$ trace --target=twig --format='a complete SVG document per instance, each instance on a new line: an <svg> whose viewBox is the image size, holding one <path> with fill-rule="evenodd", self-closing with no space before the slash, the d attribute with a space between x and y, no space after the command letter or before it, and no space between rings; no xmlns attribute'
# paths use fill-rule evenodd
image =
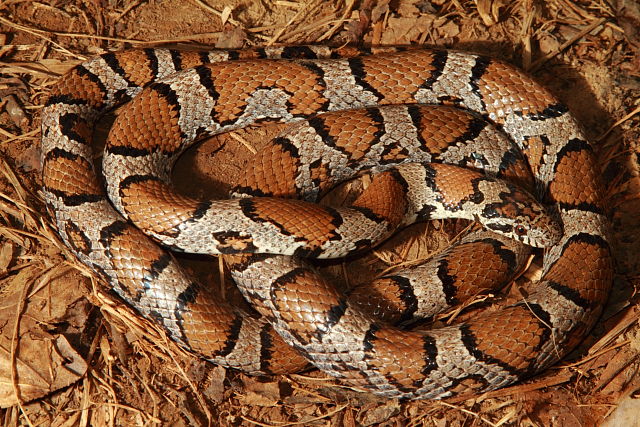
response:
<svg viewBox="0 0 640 427"><path fill-rule="evenodd" d="M257 150L252 146L250 142L245 139L235 132L231 132L230 131L229 136L242 144L249 151L254 155L257 154Z"/></svg>
<svg viewBox="0 0 640 427"><path fill-rule="evenodd" d="M440 401L439 404L443 406L455 409L467 414L468 414L480 420L493 427L497 427L498 425L494 423L483 417L477 413L471 411L466 409L446 402Z"/></svg>
<svg viewBox="0 0 640 427"><path fill-rule="evenodd" d="M55 46L68 55L83 60L87 59L81 55L77 55L71 52L45 35L47 32L37 29L33 29L29 27L18 24L0 16L0 22L9 26L41 38L49 42ZM53 33L59 35L61 34Z"/></svg>
<svg viewBox="0 0 640 427"><path fill-rule="evenodd" d="M345 404L323 415L316 417L295 422L286 422L274 424L270 424L262 423L252 419L246 417L241 414L240 413L240 417L246 421L262 427L281 427L297 425L305 424L309 424L314 421L320 420L331 416L345 409L349 405Z"/></svg>
<svg viewBox="0 0 640 427"><path fill-rule="evenodd" d="M331 38L340 27L343 23L348 21L348 17L352 10L355 2L354 0L346 0L347 4L345 9L342 15L333 27L328 31L320 37L318 39L318 43L325 40Z"/></svg>
<svg viewBox="0 0 640 427"><path fill-rule="evenodd" d="M205 3L201 0L192 0L196 5L205 10L216 15L217 16L222 19L224 13L217 10ZM233 25L236 26L240 27L242 25L237 21L232 18L233 17L228 16L226 20L226 22L228 22Z"/></svg>
<svg viewBox="0 0 640 427"><path fill-rule="evenodd" d="M539 69L542 65L552 58L554 57L581 38L592 31L599 26L603 24L607 21L607 18L602 18L594 22L575 35L570 39L564 43L558 48L554 51L547 54L535 61L528 70L530 72L534 72Z"/></svg>
<svg viewBox="0 0 640 427"><path fill-rule="evenodd" d="M311 1L304 4L289 21L272 36L272 38L267 41L266 46L270 46L274 44L282 35L287 28L291 26L291 24L295 22L302 14L307 12L311 8L310 6L315 2ZM315 4L313 8L317 7Z"/></svg>
<svg viewBox="0 0 640 427"><path fill-rule="evenodd" d="M596 137L596 142L600 142L601 141L614 129L621 124L630 119L637 114L640 113L640 106L638 106L632 111L617 121L608 129L601 135L597 138Z"/></svg>

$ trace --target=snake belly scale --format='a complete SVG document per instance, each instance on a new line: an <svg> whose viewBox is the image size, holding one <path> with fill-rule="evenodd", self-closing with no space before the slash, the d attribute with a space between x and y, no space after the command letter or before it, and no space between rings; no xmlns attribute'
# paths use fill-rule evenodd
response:
<svg viewBox="0 0 640 427"><path fill-rule="evenodd" d="M299 47L236 51L182 52L164 49L144 49L105 54L71 69L52 90L42 114L42 155L44 192L60 234L79 259L100 274L118 294L141 313L162 325L174 340L211 361L252 373L293 371L310 363L337 377L385 396L405 398L439 398L496 389L545 369L573 348L594 324L606 300L611 283L612 267L599 176L592 148L566 107L522 71L494 59L454 51L419 49L382 52L371 56L366 50ZM171 255L124 219L110 203L92 165L91 128L102 113L129 99L114 123L107 153L118 161L105 163L104 171L121 173L109 190L115 195L114 205L136 222L127 200L158 193L164 208L147 214L163 227L151 229L152 236L177 249L184 226L206 216L210 203L193 204L167 187L168 173L175 158L200 135L222 132L248 125L267 117L293 122L325 112L403 104L448 104L473 112L467 122L488 121L511 139L534 176L536 192L543 202L556 206L563 227L559 240L544 252L542 278L521 302L456 325L430 331L404 331L374 320L297 257L264 254L228 256L230 269L242 292L263 317L258 320L216 300L209 289L188 278ZM257 246L241 232L213 232L218 253L243 253ZM244 202L239 214L263 223L266 211L281 211L265 202ZM330 175L327 165L319 162L297 166L304 173L288 175L294 181L305 173L313 178ZM297 162L295 137L278 140L283 161ZM300 123L317 134L332 134L321 116ZM305 193L297 183L292 192L312 200L323 187L316 181ZM335 241L342 239L335 216L322 227ZM386 171L387 188L401 190L402 174ZM127 160L144 159L145 173L126 171ZM399 216L393 213L366 210L370 220ZM303 255L317 254L324 241L302 251ZM280 216L280 232L285 233L289 219ZM434 171L431 182L445 182ZM388 152L377 152L378 164ZM466 185L477 195L478 186Z"/></svg>

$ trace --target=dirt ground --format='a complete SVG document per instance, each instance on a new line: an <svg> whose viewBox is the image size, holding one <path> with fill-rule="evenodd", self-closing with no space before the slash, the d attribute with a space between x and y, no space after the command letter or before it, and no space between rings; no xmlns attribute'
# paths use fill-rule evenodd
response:
<svg viewBox="0 0 640 427"><path fill-rule="evenodd" d="M5 426L191 425L278 426L298 425L559 426L598 426L609 415L609 425L638 425L640 334L637 288L640 283L640 178L640 114L640 7L638 2L621 0L475 0L324 1L272 0L8 0L0 1L0 331L0 419ZM552 369L514 387L464 400L404 402L378 398L343 385L317 371L277 377L256 378L209 364L179 349L159 331L102 289L92 272L78 263L56 235L39 193L40 110L50 87L67 69L96 54L131 47L172 46L193 48L346 43L377 45L419 44L474 51L504 59L526 69L564 101L583 124L599 155L612 225L616 271L613 290L602 319L580 347ZM260 148L277 129L268 126L206 140L179 162L175 175L183 192L201 197L220 196L251 162L251 151ZM461 221L412 226L372 253L349 263L336 263L323 267L342 286L349 286L350 278L373 275L400 262L435 252L467 227ZM184 265L202 280L219 281L223 269L217 259L183 256ZM228 280L222 280L222 297L243 304ZM99 140L110 124L108 116L95 131ZM333 198L346 197L347 188Z"/></svg>

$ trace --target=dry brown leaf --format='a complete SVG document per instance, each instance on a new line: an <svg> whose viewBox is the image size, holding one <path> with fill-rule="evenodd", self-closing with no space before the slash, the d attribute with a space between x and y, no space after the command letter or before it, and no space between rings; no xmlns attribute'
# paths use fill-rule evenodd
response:
<svg viewBox="0 0 640 427"><path fill-rule="evenodd" d="M45 396L54 391L67 386L81 378L86 371L87 365L83 358L75 351L64 336L55 336L47 334L31 334L20 338L20 353L16 356L15 364L17 382L16 387L20 395L20 399L25 402ZM19 403L12 383L11 372L14 368L11 356L11 348L4 336L0 348L0 407L5 408ZM3 336L8 328L2 328Z"/></svg>
<svg viewBox="0 0 640 427"><path fill-rule="evenodd" d="M247 33L243 29L239 27L231 27L230 29L226 30L221 34L216 43L216 47L219 48L235 49L242 48L244 44L247 37Z"/></svg>
<svg viewBox="0 0 640 427"><path fill-rule="evenodd" d="M209 370L207 377L208 386L203 390L203 394L208 398L215 402L221 402L224 396L224 380L226 376L226 368L219 366L214 366Z"/></svg>
<svg viewBox="0 0 640 427"><path fill-rule="evenodd" d="M280 398L280 389L277 381L263 382L257 379L246 377L248 378L244 381L247 393L239 399L245 404L250 405L264 406L269 407L277 405Z"/></svg>
<svg viewBox="0 0 640 427"><path fill-rule="evenodd" d="M6 273L7 270L13 259L14 247L12 243L8 241L2 241L0 248L0 273L2 274Z"/></svg>
<svg viewBox="0 0 640 427"><path fill-rule="evenodd" d="M540 38L538 42L540 51L544 54L548 54L556 51L560 48L561 44L556 38L547 34L543 34Z"/></svg>
<svg viewBox="0 0 640 427"><path fill-rule="evenodd" d="M379 425L400 412L400 406L397 400L389 400L362 412L358 418L361 426Z"/></svg>
<svg viewBox="0 0 640 427"><path fill-rule="evenodd" d="M494 24L498 21L497 8L494 7L496 2L492 0L475 0L479 16L480 16L483 22L486 26L490 26Z"/></svg>
<svg viewBox="0 0 640 427"><path fill-rule="evenodd" d="M454 22L452 21L448 21L447 23L438 28L438 32L442 38L452 38L458 36L460 33L460 26Z"/></svg>
<svg viewBox="0 0 640 427"><path fill-rule="evenodd" d="M11 292L3 296L3 303L0 311L0 407L7 407L17 403L16 389L22 402L26 402L46 395L54 391L67 386L81 378L86 371L87 365L84 359L61 333L52 333L47 330L46 325L67 325L76 334L81 334L88 324L85 309L84 320L80 320L77 313L73 314L74 319L67 323L64 315L81 300L84 292L82 284L69 275L52 278L47 286L40 286L40 278L34 276L38 265L31 264L14 275L6 282L4 290ZM73 324L82 323L81 329L75 329ZM52 300L51 295L57 295Z"/></svg>
<svg viewBox="0 0 640 427"><path fill-rule="evenodd" d="M417 40L422 33L432 28L433 21L433 17L428 15L424 15L417 18L391 17L388 20L388 25L382 37L381 41L383 45L388 44L409 44L413 41Z"/></svg>

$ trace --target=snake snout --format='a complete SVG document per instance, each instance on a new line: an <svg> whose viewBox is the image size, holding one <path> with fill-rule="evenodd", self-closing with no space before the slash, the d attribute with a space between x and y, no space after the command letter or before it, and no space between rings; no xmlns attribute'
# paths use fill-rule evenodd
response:
<svg viewBox="0 0 640 427"><path fill-rule="evenodd" d="M560 222L550 215L545 221L543 225L540 227L543 231L540 238L541 243L540 247L550 247L556 245L560 240L562 236L563 232L562 225L561 227Z"/></svg>
<svg viewBox="0 0 640 427"><path fill-rule="evenodd" d="M513 228L513 237L532 247L543 248L547 248L553 246L558 243L562 235L562 229L558 221L549 215L540 215L536 222L522 221L517 221Z"/></svg>

